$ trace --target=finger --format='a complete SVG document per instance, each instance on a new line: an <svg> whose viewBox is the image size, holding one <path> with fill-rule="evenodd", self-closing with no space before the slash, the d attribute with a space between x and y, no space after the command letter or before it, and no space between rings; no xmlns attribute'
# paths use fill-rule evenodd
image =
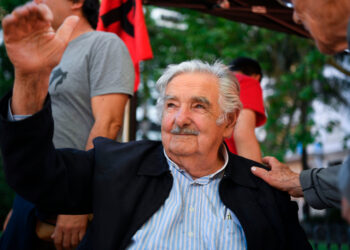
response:
<svg viewBox="0 0 350 250"><path fill-rule="evenodd" d="M68 43L73 32L79 20L79 17L75 16L68 16L63 23L57 31L56 36L58 37L66 43Z"/></svg>
<svg viewBox="0 0 350 250"><path fill-rule="evenodd" d="M70 232L65 232L63 235L63 240L62 244L64 249L70 249L71 245L72 233Z"/></svg>
<svg viewBox="0 0 350 250"><path fill-rule="evenodd" d="M80 230L79 233L79 242L82 241L82 240L85 235L86 231L86 227L83 228L85 229Z"/></svg>
<svg viewBox="0 0 350 250"><path fill-rule="evenodd" d="M13 33L16 29L16 25L17 19L14 15L10 14L8 15L7 15L3 18L2 23L4 37L5 43L8 39L6 38Z"/></svg>
<svg viewBox="0 0 350 250"><path fill-rule="evenodd" d="M268 172L270 172L262 168L253 166L251 169L251 172L256 176L262 179L266 182L268 177Z"/></svg>
<svg viewBox="0 0 350 250"><path fill-rule="evenodd" d="M272 161L275 161L273 160L277 158L274 157L272 156L265 156L264 158L263 156L263 160L262 158L263 163L268 164Z"/></svg>
<svg viewBox="0 0 350 250"><path fill-rule="evenodd" d="M2 23L5 35L8 34L8 29L14 25L18 26L17 27L17 28L22 26L19 25L25 23L25 19L29 16L29 9L28 9L31 4L25 4L27 5L20 6L14 9L11 14L5 16L5 17L2 21Z"/></svg>
<svg viewBox="0 0 350 250"><path fill-rule="evenodd" d="M78 245L80 241L79 238L79 231L75 231L77 232L73 232L71 238L71 246L74 248Z"/></svg>
<svg viewBox="0 0 350 250"><path fill-rule="evenodd" d="M269 156L267 156L262 159L262 160L264 164L265 164L272 169L277 166L281 164L281 162L279 162L275 157Z"/></svg>
<svg viewBox="0 0 350 250"><path fill-rule="evenodd" d="M51 22L53 21L53 15L50 9L46 4L41 3L37 5L39 10L39 15L40 13L39 17L46 21Z"/></svg>
<svg viewBox="0 0 350 250"><path fill-rule="evenodd" d="M11 15L13 18L11 23L17 27L17 29L13 29L13 25L12 27L12 30L9 32L15 32L13 33L17 36L22 36L24 32L25 33L28 32L28 24L27 26L28 21L29 11L27 5L23 5L25 6L16 7L18 8L14 9ZM7 34L13 36L15 36L12 34Z"/></svg>
<svg viewBox="0 0 350 250"><path fill-rule="evenodd" d="M57 250L62 250L62 242L63 234L61 230L56 225L54 233L52 234L51 238L53 238L54 242L55 245Z"/></svg>

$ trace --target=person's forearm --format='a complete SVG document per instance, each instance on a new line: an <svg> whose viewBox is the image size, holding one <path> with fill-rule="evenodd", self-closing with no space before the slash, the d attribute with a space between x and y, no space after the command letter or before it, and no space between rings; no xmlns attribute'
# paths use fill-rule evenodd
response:
<svg viewBox="0 0 350 250"><path fill-rule="evenodd" d="M11 101L11 109L13 115L28 115L33 114L41 110L46 97L48 92L48 85L50 74L50 69L39 72L34 72L30 74L23 74L17 71L16 70L13 91L13 95Z"/></svg>
<svg viewBox="0 0 350 250"><path fill-rule="evenodd" d="M308 204L314 208L318 209L322 209L330 207L340 207L340 203L341 197L337 185L338 184L337 177L340 167L339 165L334 167L325 168L315 169L317 168L302 171L300 175L300 181L303 191L305 200Z"/></svg>
<svg viewBox="0 0 350 250"><path fill-rule="evenodd" d="M242 141L238 143L236 143L237 154L246 158L253 160L257 162L262 163L262 160L260 146L254 135L251 139L244 141Z"/></svg>
<svg viewBox="0 0 350 250"><path fill-rule="evenodd" d="M120 123L115 123L111 122L105 123L95 122L95 123L90 132L86 145L85 149L88 150L92 148L93 148L93 139L100 136L112 139L116 139L117 136L119 131L122 126Z"/></svg>

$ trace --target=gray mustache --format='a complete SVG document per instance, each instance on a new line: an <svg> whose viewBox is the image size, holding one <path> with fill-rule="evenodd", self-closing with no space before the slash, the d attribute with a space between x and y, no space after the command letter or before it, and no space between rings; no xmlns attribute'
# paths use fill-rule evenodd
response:
<svg viewBox="0 0 350 250"><path fill-rule="evenodd" d="M174 134L190 135L199 135L199 132L198 131L186 128L181 128L178 126L175 127L175 128L171 130L171 133Z"/></svg>

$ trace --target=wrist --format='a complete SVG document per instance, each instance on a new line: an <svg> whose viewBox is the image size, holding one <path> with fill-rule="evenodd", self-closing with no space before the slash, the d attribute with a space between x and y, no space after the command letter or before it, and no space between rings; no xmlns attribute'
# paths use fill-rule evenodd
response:
<svg viewBox="0 0 350 250"><path fill-rule="evenodd" d="M303 192L300 181L300 174L294 173L289 182L290 182L289 188L288 188L287 192L293 197L303 197Z"/></svg>
<svg viewBox="0 0 350 250"><path fill-rule="evenodd" d="M13 94L11 102L11 110L14 115L24 115L33 114L41 110L46 97L48 92L48 89L50 74L51 71L47 70L42 70L41 72L31 73L24 73L17 70L15 73L15 78L13 90Z"/></svg>

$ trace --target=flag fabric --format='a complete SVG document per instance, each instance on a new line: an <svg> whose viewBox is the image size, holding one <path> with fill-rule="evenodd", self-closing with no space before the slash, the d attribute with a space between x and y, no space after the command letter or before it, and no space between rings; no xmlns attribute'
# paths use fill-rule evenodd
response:
<svg viewBox="0 0 350 250"><path fill-rule="evenodd" d="M97 30L111 32L115 33L123 40L127 47L131 56L134 65L135 73L135 80L134 91L136 92L138 88L140 80L139 73L139 61L150 59L153 57L152 51L144 18L142 6L142 0L102 0L100 10L100 15L97 27Z"/></svg>

